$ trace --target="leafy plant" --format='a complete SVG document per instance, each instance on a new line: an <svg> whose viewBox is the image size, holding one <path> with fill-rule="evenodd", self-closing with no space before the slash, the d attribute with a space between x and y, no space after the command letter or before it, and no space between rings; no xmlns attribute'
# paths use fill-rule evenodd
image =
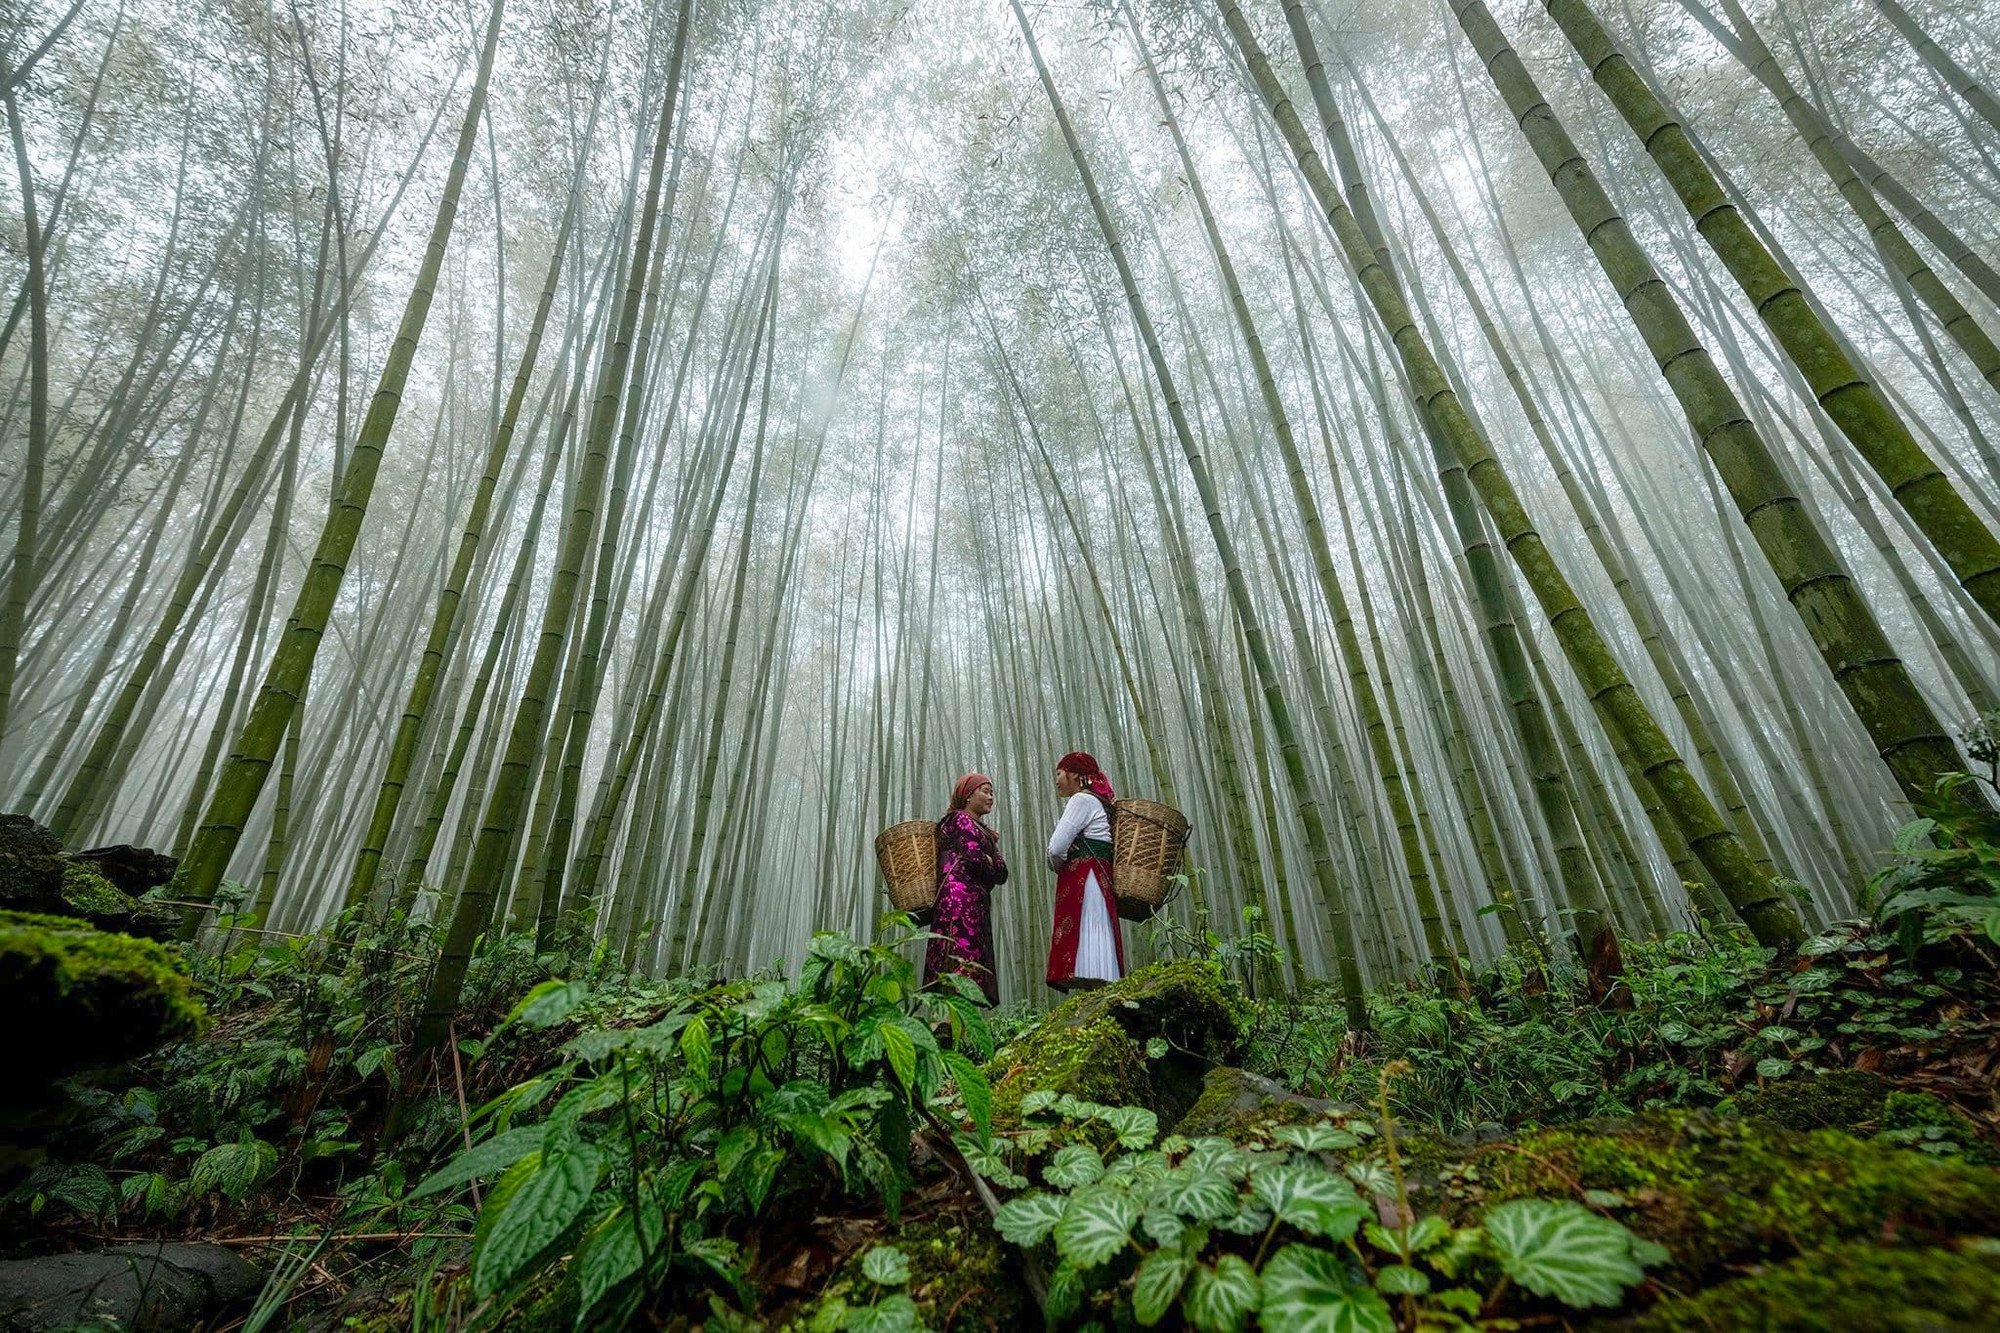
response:
<svg viewBox="0 0 2000 1333"><path fill-rule="evenodd" d="M699 1295L745 1307L751 1298L737 1238L742 1225L807 1195L850 1189L880 1195L892 1219L908 1184L911 1143L920 1119L962 1111L976 1146L990 1131L990 1091L974 1058L990 1055L991 1039L975 987L957 976L925 991L898 946L922 934L894 917L880 943L865 946L837 933L815 936L797 987L774 980L737 982L689 995L637 1026L589 1026L563 1045L560 1061L490 1101L475 1117L485 1136L416 1187L418 1198L457 1190L475 1179L494 1178L476 1227L471 1277L474 1294L503 1310L555 1276L574 1294L577 1324L620 1322L651 1294L672 1291L678 1308ZM508 1021L533 1030L565 1021L590 995L580 984L549 980L528 993ZM852 1315L847 1327L891 1328L909 1298L892 1294ZM863 1271L887 1288L907 1280L907 1261L887 1248L869 1254Z"/></svg>
<svg viewBox="0 0 2000 1333"><path fill-rule="evenodd" d="M1414 1215L1404 1190L1392 1132L1382 1135L1399 1225L1386 1224L1365 1194L1384 1184L1381 1164L1359 1159L1337 1169L1326 1154L1360 1145L1362 1137L1335 1123L1283 1126L1270 1149L1217 1138L1157 1138L1156 1121L1144 1108L1113 1108L1053 1094L1032 1094L1021 1103L1028 1128L1011 1140L1025 1167L1053 1146L1039 1166L1041 1188L1028 1188L999 1207L995 1227L1014 1246L1051 1252L1057 1265L1049 1283L1049 1315L1059 1321L1075 1318L1094 1300L1127 1301L1133 1321L1150 1328L1175 1312L1200 1333L1241 1329L1254 1314L1266 1328L1330 1330L1467 1329L1509 1326L1494 1313L1510 1283L1576 1308L1616 1305L1666 1253L1571 1200L1521 1200L1495 1207L1478 1225L1455 1228L1439 1217ZM1071 1131L1095 1123L1118 1131L1099 1148L1071 1138Z"/></svg>

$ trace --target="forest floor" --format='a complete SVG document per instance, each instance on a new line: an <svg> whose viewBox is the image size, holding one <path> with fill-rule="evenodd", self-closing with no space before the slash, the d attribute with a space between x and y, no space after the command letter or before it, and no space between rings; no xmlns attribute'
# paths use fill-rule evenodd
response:
<svg viewBox="0 0 2000 1333"><path fill-rule="evenodd" d="M135 1299L157 1326L245 1329L667 1328L856 1330L1147 1326L1222 1329L1945 1329L1989 1327L2000 1302L2000 820L1964 813L1912 827L1872 889L1871 911L1782 958L1727 935L1685 934L1626 946L1628 1005L1591 1005L1584 977L1547 957L1510 955L1459 982L1371 995L1367 1032L1350 1031L1336 990L1244 985L1279 964L1266 938L1173 933L1163 962L1047 1010L984 1011L971 990L918 990L898 917L875 943L818 935L797 981L632 978L584 941L498 936L482 945L448 1050L418 1056L407 1044L437 941L426 926L354 915L307 939L234 930L220 948L189 954L51 919L0 912L0 984L19 992L26 1079L6 1100L0 1307L14 1272L193 1241L249 1260L181 1309L142 1285ZM116 1042L90 1053L59 1022L119 1025L124 1045L169 1039L125 1064L64 1078L68 1065L131 1057ZM64 1314L0 1308L1 1327L115 1326L109 1295Z"/></svg>

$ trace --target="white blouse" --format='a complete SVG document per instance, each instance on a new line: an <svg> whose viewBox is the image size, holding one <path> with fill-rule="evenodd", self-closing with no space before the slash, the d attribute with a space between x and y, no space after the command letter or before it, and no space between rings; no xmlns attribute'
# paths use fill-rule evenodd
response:
<svg viewBox="0 0 2000 1333"><path fill-rule="evenodd" d="M1079 836L1104 842L1111 841L1111 825L1105 805L1099 798L1089 792L1078 792L1070 797L1050 839L1047 859L1051 869L1059 870L1067 859L1070 848Z"/></svg>

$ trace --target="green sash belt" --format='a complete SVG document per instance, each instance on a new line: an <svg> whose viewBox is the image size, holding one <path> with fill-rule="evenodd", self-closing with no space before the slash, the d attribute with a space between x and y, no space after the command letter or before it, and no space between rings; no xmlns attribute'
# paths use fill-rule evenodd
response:
<svg viewBox="0 0 2000 1333"><path fill-rule="evenodd" d="M1070 862L1083 859L1099 859L1108 864L1112 861L1113 847L1109 841L1078 837L1071 844L1066 860Z"/></svg>

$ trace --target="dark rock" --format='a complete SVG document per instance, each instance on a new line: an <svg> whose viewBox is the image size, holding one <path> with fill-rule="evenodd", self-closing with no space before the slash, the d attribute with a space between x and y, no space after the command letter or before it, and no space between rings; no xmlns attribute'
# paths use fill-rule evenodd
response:
<svg viewBox="0 0 2000 1333"><path fill-rule="evenodd" d="M1208 1071L1200 1097L1173 1129L1185 1137L1217 1136L1241 1140L1281 1125L1318 1122L1355 1113L1354 1109L1335 1102L1294 1093L1271 1079L1237 1068L1222 1066Z"/></svg>
<svg viewBox="0 0 2000 1333"><path fill-rule="evenodd" d="M174 858L138 847L117 846L66 855L54 835L25 815L0 815L0 910L79 918L102 928L163 939L172 936L180 920L175 910L140 900L138 895L168 880L178 865Z"/></svg>
<svg viewBox="0 0 2000 1333"><path fill-rule="evenodd" d="M85 863L127 895L138 897L151 889L167 883L177 871L179 863L175 857L149 849L128 845L113 845L69 854L69 861Z"/></svg>
<svg viewBox="0 0 2000 1333"><path fill-rule="evenodd" d="M126 1244L104 1251L0 1262L0 1327L21 1333L115 1323L121 1327L176 1331L212 1319L250 1297L263 1283L258 1270L234 1253L220 1246L190 1243Z"/></svg>
<svg viewBox="0 0 2000 1333"><path fill-rule="evenodd" d="M21 814L0 814L0 853L24 857L48 857L60 855L64 849L55 835L28 816Z"/></svg>
<svg viewBox="0 0 2000 1333"><path fill-rule="evenodd" d="M0 909L46 913L62 911L63 867L59 859L62 847L50 832L23 814L0 814Z"/></svg>

